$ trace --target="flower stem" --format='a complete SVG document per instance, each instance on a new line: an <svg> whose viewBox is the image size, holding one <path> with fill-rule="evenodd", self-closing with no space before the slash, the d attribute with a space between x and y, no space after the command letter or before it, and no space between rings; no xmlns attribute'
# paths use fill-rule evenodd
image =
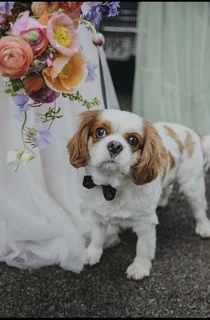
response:
<svg viewBox="0 0 210 320"><path fill-rule="evenodd" d="M30 16L30 18L38 19L42 16ZM54 13L50 13L52 14L48 14L48 17L50 17L54 15Z"/></svg>
<svg viewBox="0 0 210 320"><path fill-rule="evenodd" d="M80 18L75 18L77 19L73 19L73 22L82 22L88 25L95 35L97 35L96 29L94 27L90 22L84 19Z"/></svg>
<svg viewBox="0 0 210 320"><path fill-rule="evenodd" d="M28 150L30 152L34 154L35 154L26 144L24 140L24 134L25 126L27 119L27 113L25 110L24 115L24 119L21 129L21 136L22 142L24 146L24 148Z"/></svg>
<svg viewBox="0 0 210 320"><path fill-rule="evenodd" d="M22 36L13 34L9 32L6 32L6 35L9 36L18 37L23 39L27 39L27 36Z"/></svg>

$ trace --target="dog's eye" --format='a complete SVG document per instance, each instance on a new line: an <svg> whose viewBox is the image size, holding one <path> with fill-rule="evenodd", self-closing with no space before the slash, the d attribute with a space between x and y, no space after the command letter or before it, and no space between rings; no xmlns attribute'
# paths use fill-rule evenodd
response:
<svg viewBox="0 0 210 320"><path fill-rule="evenodd" d="M134 136L130 136L127 140L130 146L136 146L138 143L138 139Z"/></svg>
<svg viewBox="0 0 210 320"><path fill-rule="evenodd" d="M96 131L96 136L99 138L105 137L106 135L106 130L103 128L97 128Z"/></svg>

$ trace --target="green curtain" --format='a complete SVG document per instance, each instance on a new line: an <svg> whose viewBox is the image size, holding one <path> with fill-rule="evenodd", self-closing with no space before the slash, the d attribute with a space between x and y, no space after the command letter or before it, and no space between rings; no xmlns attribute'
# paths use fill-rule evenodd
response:
<svg viewBox="0 0 210 320"><path fill-rule="evenodd" d="M138 29L136 41L136 62L132 103L132 111L153 122L164 121L179 123L186 125L201 134L210 133L210 3L206 2L140 2L138 9Z"/></svg>

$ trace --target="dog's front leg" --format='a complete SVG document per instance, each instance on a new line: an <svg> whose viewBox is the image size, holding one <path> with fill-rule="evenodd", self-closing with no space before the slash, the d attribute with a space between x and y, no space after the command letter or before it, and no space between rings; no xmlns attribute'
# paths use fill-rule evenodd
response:
<svg viewBox="0 0 210 320"><path fill-rule="evenodd" d="M149 276L152 264L152 259L154 259L156 246L156 225L154 224L148 223L144 223L139 226L136 226L134 229L138 237L136 249L136 256L132 264L128 267L126 272L128 278L136 280L140 280L147 276Z"/></svg>
<svg viewBox="0 0 210 320"><path fill-rule="evenodd" d="M103 249L106 238L108 225L104 224L97 222L99 223L94 223L92 230L92 236L91 241L89 245L86 249L85 254L85 264L93 265L99 262L102 254L103 253Z"/></svg>

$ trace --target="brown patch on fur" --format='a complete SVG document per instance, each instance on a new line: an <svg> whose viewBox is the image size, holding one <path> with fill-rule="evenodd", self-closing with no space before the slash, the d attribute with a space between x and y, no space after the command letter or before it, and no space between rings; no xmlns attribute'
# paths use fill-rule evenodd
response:
<svg viewBox="0 0 210 320"><path fill-rule="evenodd" d="M173 156L169 151L168 154L169 152L170 164L170 169L171 169L175 168L176 164L175 158Z"/></svg>
<svg viewBox="0 0 210 320"><path fill-rule="evenodd" d="M185 145L187 149L189 157L192 157L194 151L195 145L195 141L194 141L192 136L187 130L186 132L186 136Z"/></svg>
<svg viewBox="0 0 210 320"><path fill-rule="evenodd" d="M90 110L80 114L80 121L77 127L76 133L74 135L70 140L67 145L67 149L69 154L69 163L76 168L85 167L88 163L88 157L89 159L88 150L88 140L92 126L97 122L101 112L100 110Z"/></svg>
<svg viewBox="0 0 210 320"><path fill-rule="evenodd" d="M161 178L162 182L163 182L166 176L167 171L167 167L165 166L163 169Z"/></svg>
<svg viewBox="0 0 210 320"><path fill-rule="evenodd" d="M113 133L113 131L111 123L108 121L103 121L103 122L99 120L97 120L90 129L90 135L92 139L91 138L91 143L95 143L99 141L102 138L98 138L96 135L96 130L99 128L104 128L106 131L106 135L109 135Z"/></svg>
<svg viewBox="0 0 210 320"><path fill-rule="evenodd" d="M170 169L169 170L173 169L176 165L175 159L169 151L168 152L167 163L168 161L170 165ZM167 171L167 167L166 165L163 169L162 178L162 180L163 182L166 176Z"/></svg>
<svg viewBox="0 0 210 320"><path fill-rule="evenodd" d="M167 167L167 152L165 148L157 131L153 125L146 120L144 123L144 144L142 150L141 156L139 158L138 162L132 169L132 176L134 183L138 185L142 185L150 182L156 178L160 172L164 172Z"/></svg>
<svg viewBox="0 0 210 320"><path fill-rule="evenodd" d="M141 150L144 144L144 137L142 137L139 133L135 132L128 132L124 134L123 137L127 140L129 137L134 136L138 139L138 144L135 146L131 146L132 152L135 152L140 149Z"/></svg>
<svg viewBox="0 0 210 320"><path fill-rule="evenodd" d="M173 129L166 125L164 125L165 129L167 130L170 137L174 139L178 146L180 153L182 154L184 148L184 144L182 142L178 137L176 133Z"/></svg>

